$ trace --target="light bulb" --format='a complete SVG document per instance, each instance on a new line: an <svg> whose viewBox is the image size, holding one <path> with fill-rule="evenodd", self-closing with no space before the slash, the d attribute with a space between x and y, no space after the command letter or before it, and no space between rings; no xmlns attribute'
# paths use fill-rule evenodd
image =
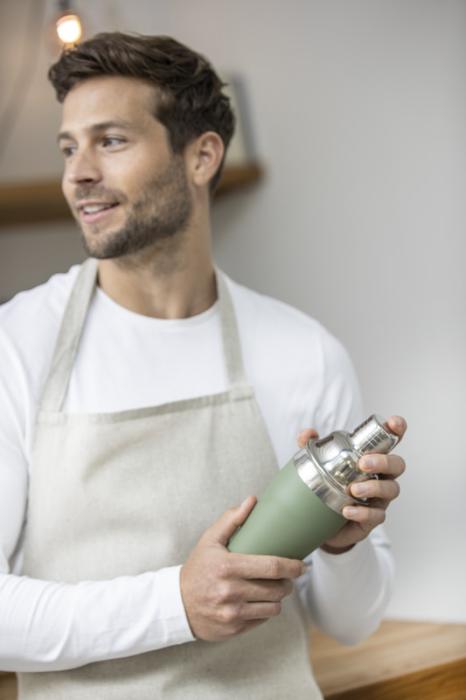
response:
<svg viewBox="0 0 466 700"><path fill-rule="evenodd" d="M82 28L81 21L78 15L73 13L66 14L59 17L56 22L56 30L59 38L65 45L76 44L80 39L82 35Z"/></svg>

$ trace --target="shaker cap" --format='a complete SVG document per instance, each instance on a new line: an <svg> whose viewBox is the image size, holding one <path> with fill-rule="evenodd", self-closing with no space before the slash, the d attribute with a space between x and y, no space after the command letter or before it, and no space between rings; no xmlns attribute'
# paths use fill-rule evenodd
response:
<svg viewBox="0 0 466 700"><path fill-rule="evenodd" d="M336 431L323 438L308 440L305 449L298 453L299 459L295 461L300 478L335 512L340 513L344 505L359 504L366 504L366 499L350 495L348 488L353 482L366 480L372 478L378 478L377 474L371 475L359 469L358 464L360 456L373 452L387 454L399 442L399 438L389 430L387 424L380 415L374 413L351 433L344 431Z"/></svg>
<svg viewBox="0 0 466 700"><path fill-rule="evenodd" d="M373 414L350 434L350 439L354 448L360 455L377 452L382 453L388 453L398 443L399 439L396 435L389 431L383 418L377 414Z"/></svg>

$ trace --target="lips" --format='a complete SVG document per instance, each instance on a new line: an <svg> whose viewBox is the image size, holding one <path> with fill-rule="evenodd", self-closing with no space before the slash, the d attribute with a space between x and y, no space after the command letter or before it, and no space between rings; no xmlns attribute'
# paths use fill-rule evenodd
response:
<svg viewBox="0 0 466 700"><path fill-rule="evenodd" d="M116 204L100 204L98 205L88 205L81 207L81 210L86 214L92 214L102 210L110 208Z"/></svg>
<svg viewBox="0 0 466 700"><path fill-rule="evenodd" d="M77 208L82 220L87 223L92 223L100 220L110 215L115 208L119 206L119 202L90 201L78 203Z"/></svg>

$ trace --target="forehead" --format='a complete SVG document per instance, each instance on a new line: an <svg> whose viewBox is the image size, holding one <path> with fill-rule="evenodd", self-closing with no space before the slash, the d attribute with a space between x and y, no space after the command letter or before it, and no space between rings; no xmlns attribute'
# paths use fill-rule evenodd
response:
<svg viewBox="0 0 466 700"><path fill-rule="evenodd" d="M62 130L72 131L91 127L94 123L119 121L133 124L137 128L152 127L157 124L162 125L153 117L156 103L156 89L145 81L128 77L118 76L100 76L82 81L73 87L64 99L62 117Z"/></svg>

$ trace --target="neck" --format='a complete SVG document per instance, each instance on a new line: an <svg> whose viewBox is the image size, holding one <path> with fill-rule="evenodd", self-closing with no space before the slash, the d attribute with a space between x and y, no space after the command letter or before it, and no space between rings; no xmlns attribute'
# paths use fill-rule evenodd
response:
<svg viewBox="0 0 466 700"><path fill-rule="evenodd" d="M136 254L117 259L100 260L98 266L98 284L105 293L118 304L136 313L156 318L169 319L185 318L199 314L211 307L217 298L214 270L210 246L210 227L207 225L197 230L189 229L168 239L158 241L155 245Z"/></svg>

